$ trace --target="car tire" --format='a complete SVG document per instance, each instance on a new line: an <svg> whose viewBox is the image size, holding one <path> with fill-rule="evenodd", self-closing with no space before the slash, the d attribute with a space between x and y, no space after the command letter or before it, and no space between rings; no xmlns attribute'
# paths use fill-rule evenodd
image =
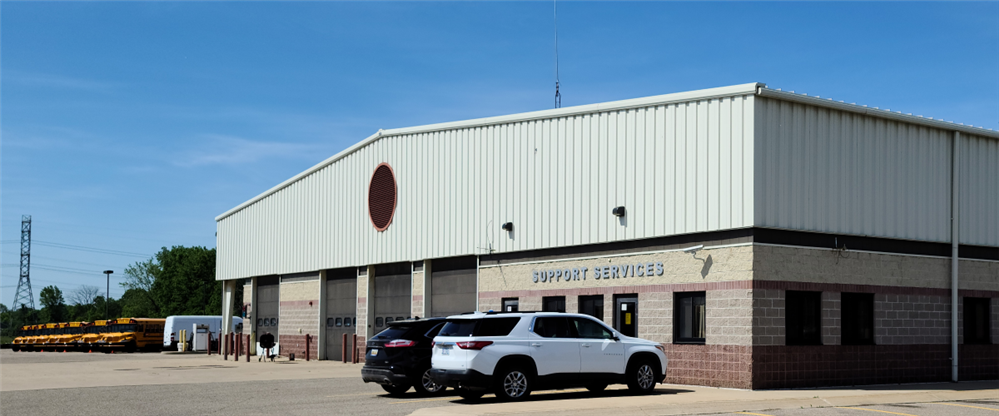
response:
<svg viewBox="0 0 999 416"><path fill-rule="evenodd" d="M530 373L524 368L517 366L511 366L495 374L499 376L496 379L495 394L497 398L503 401L517 401L525 399L530 395L533 385L533 381Z"/></svg>
<svg viewBox="0 0 999 416"><path fill-rule="evenodd" d="M605 390L608 386L608 384L604 383L592 383L594 384L589 384L584 387L591 392L601 392Z"/></svg>
<svg viewBox="0 0 999 416"><path fill-rule="evenodd" d="M417 393L421 395L428 396L438 395L444 393L446 389L446 387L435 382L430 374L431 369L428 368L419 373L419 377L415 379L414 387Z"/></svg>
<svg viewBox="0 0 999 416"><path fill-rule="evenodd" d="M651 360L639 360L629 367L626 375L628 388L633 392L640 394L646 394L653 391L655 387L658 370L656 365Z"/></svg>
<svg viewBox="0 0 999 416"><path fill-rule="evenodd" d="M381 385L382 388L388 393L393 396L400 396L409 390L410 386L406 385Z"/></svg>

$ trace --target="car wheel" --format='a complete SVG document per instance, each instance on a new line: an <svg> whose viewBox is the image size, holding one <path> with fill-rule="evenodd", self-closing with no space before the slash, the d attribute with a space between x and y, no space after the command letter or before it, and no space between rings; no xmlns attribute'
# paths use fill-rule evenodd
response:
<svg viewBox="0 0 999 416"><path fill-rule="evenodd" d="M421 373L421 377L414 385L417 392L422 395L436 395L442 393L446 390L445 386L436 383L430 375L431 369L429 368Z"/></svg>
<svg viewBox="0 0 999 416"><path fill-rule="evenodd" d="M398 396L403 394L409 390L410 386L406 385L381 385L382 388L392 396Z"/></svg>
<svg viewBox="0 0 999 416"><path fill-rule="evenodd" d="M467 401L476 401L480 399L485 393L484 391L474 391L460 388L456 390L459 396L463 399Z"/></svg>
<svg viewBox="0 0 999 416"><path fill-rule="evenodd" d="M636 393L644 394L652 392L655 387L657 370L655 366L651 361L645 360L638 362L630 368L627 375L628 385L629 389Z"/></svg>
<svg viewBox="0 0 999 416"><path fill-rule="evenodd" d="M497 385L495 389L496 396L501 400L507 400L511 401L522 400L530 395L532 384L531 378L528 372L520 367L510 367L498 373Z"/></svg>
<svg viewBox="0 0 999 416"><path fill-rule="evenodd" d="M604 383L596 383L592 384L586 385L586 389L592 392L599 392L603 391L607 388L608 384Z"/></svg>

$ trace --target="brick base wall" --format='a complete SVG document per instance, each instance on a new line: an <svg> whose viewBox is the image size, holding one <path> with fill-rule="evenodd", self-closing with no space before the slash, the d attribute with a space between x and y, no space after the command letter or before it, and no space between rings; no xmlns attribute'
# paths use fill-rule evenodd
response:
<svg viewBox="0 0 999 416"><path fill-rule="evenodd" d="M666 383L698 385L717 387L742 388L746 389L753 388L752 382L753 348L748 346L726 345L698 345L664 344L668 361L666 376Z"/></svg>
<svg viewBox="0 0 999 416"><path fill-rule="evenodd" d="M286 357L291 353L295 353L296 360L300 359L304 360L306 356L306 335L279 335L280 351L280 355ZM309 347L310 355L310 359L317 359L318 350L316 337L312 336Z"/></svg>
<svg viewBox="0 0 999 416"><path fill-rule="evenodd" d="M950 345L872 345L868 346L757 346L752 349L752 389L817 387L874 384L887 384L950 381ZM999 379L999 345L960 345L959 350L960 367L959 380L984 380Z"/></svg>

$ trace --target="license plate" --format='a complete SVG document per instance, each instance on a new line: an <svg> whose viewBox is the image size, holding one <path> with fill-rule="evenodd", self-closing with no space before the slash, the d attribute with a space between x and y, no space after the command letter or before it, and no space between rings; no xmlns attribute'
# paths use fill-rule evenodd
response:
<svg viewBox="0 0 999 416"><path fill-rule="evenodd" d="M370 355L374 356L378 354L378 349L371 349L370 351Z"/></svg>
<svg viewBox="0 0 999 416"><path fill-rule="evenodd" d="M450 355L450 349L448 348L442 348L441 353L443 355Z"/></svg>

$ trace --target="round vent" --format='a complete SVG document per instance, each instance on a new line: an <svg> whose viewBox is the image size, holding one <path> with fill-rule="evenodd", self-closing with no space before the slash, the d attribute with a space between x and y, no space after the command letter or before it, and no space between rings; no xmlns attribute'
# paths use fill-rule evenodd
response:
<svg viewBox="0 0 999 416"><path fill-rule="evenodd" d="M372 176L369 186L368 202L369 216L376 230L381 231L386 230L391 223L395 210L397 199L397 189L393 171L387 163L381 163L376 168Z"/></svg>

